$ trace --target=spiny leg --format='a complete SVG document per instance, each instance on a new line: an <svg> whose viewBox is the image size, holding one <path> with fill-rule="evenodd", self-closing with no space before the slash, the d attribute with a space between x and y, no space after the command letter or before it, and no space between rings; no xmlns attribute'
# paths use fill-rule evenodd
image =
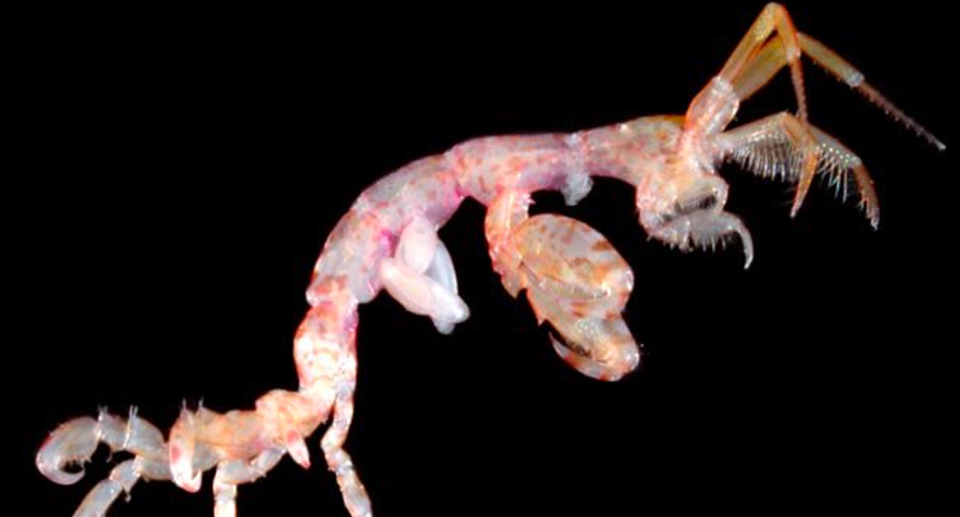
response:
<svg viewBox="0 0 960 517"><path fill-rule="evenodd" d="M825 45L805 34L798 33L801 49L815 62L886 112L890 116L942 151L946 146L932 134L866 82L862 73ZM775 39L768 42L734 82L734 90L740 101L746 100L767 83L787 62L786 53L781 40ZM816 146L822 151L831 150L845 156L856 156L830 136L815 128L802 119L781 120L784 130L794 135L792 141L796 147L809 149L809 133L816 142ZM809 190L813 176L817 169L804 168L801 172L800 179L791 214L795 216ZM858 167L851 167L862 193L870 187L865 187L870 182L861 163ZM867 211L872 224L877 225L876 201L865 195L863 199L868 210L873 209L873 213ZM819 164L819 170L836 168L836 163ZM838 155L817 156L829 161ZM751 127L750 131L755 131L757 127Z"/></svg>
<svg viewBox="0 0 960 517"><path fill-rule="evenodd" d="M815 62L850 86L872 103L879 107L894 119L898 121L939 150L944 151L947 147L929 131L886 98L878 91L866 82L863 74L840 56L820 42L809 36L801 33L799 35L802 50Z"/></svg>
<svg viewBox="0 0 960 517"><path fill-rule="evenodd" d="M282 458L286 452L283 448L275 447L264 451L251 460L236 460L224 462L219 465L213 482L213 489L215 504L215 517L236 517L236 507L237 485L252 482L266 475Z"/></svg>
<svg viewBox="0 0 960 517"><path fill-rule="evenodd" d="M723 154L759 176L770 177L781 175L789 181L799 181L807 183L797 188L808 189L812 178L805 177L802 165L807 146L806 134L812 135L819 155L817 172L833 176L839 187L847 172L851 172L859 191L865 214L875 228L879 225L879 206L873 182L860 158L834 138L817 128L809 125L810 132L803 131L802 122L789 113L784 112L758 120L722 134L716 141Z"/></svg>
<svg viewBox="0 0 960 517"><path fill-rule="evenodd" d="M780 69L789 65L799 105L798 116L785 127L792 135L793 145L798 148L803 159L799 172L799 180L791 214L796 215L804 200L816 171L824 169L819 152L832 147L822 143L832 138L816 133L808 123L800 58L804 53L820 66L858 92L871 102L939 149L944 150L946 146L931 133L896 106L866 82L862 73L835 52L815 39L796 30L786 10L778 4L768 4L729 59L721 72L691 105L687 124L694 134L719 132L731 121L739 103L747 99L769 82ZM859 185L866 178L862 169L853 169ZM846 155L854 155L840 145L831 148L842 149ZM728 93L724 90L726 84L733 90Z"/></svg>
<svg viewBox="0 0 960 517"><path fill-rule="evenodd" d="M799 50L829 73L849 86L889 115L932 145L943 151L946 146L929 131L884 96L866 81L864 74L834 51L814 38L801 32L795 32L796 40L799 44ZM766 42L753 58L742 66L732 75L720 74L733 85L738 99L742 102L768 83L779 70L789 64L792 72L799 64L799 53L795 62L791 60L797 49L791 47L793 38L774 38ZM801 121L807 121L802 108L799 117ZM794 80L794 86L798 88L798 83ZM731 66L729 62L724 72Z"/></svg>
<svg viewBox="0 0 960 517"><path fill-rule="evenodd" d="M695 248L705 248L709 246L715 248L717 243L723 243L723 239L729 235L736 235L740 238L745 259L744 268L749 269L754 257L754 247L751 235L741 219L730 213L715 209L697 211L679 216L652 231L651 236L678 248L682 251L688 251Z"/></svg>
<svg viewBox="0 0 960 517"><path fill-rule="evenodd" d="M794 131L798 147L802 147L803 165L791 213L796 215L808 191L817 167L818 149L807 123L808 113L801 62L802 51L799 35L786 9L779 4L771 3L766 6L733 53L718 76L719 82L731 85L738 104L764 85L784 66L789 66L793 85L798 105L798 118L802 123L790 129ZM729 122L731 114L724 118Z"/></svg>
<svg viewBox="0 0 960 517"><path fill-rule="evenodd" d="M370 500L350 457L343 447L347 437L354 413L354 395L356 384L357 364L355 350L345 351L341 360L341 374L337 381L337 390L333 421L321 440L321 444L329 469L335 473L347 509L352 517L372 517L372 510Z"/></svg>

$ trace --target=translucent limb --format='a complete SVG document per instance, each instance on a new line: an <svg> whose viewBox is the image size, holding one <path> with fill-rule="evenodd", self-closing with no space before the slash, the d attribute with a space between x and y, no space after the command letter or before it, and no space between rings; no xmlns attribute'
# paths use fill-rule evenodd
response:
<svg viewBox="0 0 960 517"><path fill-rule="evenodd" d="M213 483L213 489L215 504L215 517L236 517L236 507L237 485L252 482L264 476L275 467L285 454L284 449L276 447L264 451L251 460L236 460L224 462L219 465Z"/></svg>
<svg viewBox="0 0 960 517"><path fill-rule="evenodd" d="M797 200L802 201L813 179L801 165L809 145L806 139L807 132L801 131L801 122L788 113L780 113L739 127L725 133L717 140L726 155L748 170L762 177L783 177L787 181L799 181ZM847 190L847 173L852 174L860 195L861 203L867 217L875 229L879 224L879 206L872 179L859 157L834 138L811 125L809 133L814 140L819 158L816 173L828 175L845 198ZM799 207L796 200L791 214L795 215Z"/></svg>
<svg viewBox="0 0 960 517"><path fill-rule="evenodd" d="M350 457L343 447L347 437L354 413L354 397L357 368L355 350L350 350L343 356L341 374L337 382L337 393L333 421L321 440L321 444L329 469L335 473L347 509L352 517L372 517L372 510L370 500Z"/></svg>
<svg viewBox="0 0 960 517"><path fill-rule="evenodd" d="M680 216L657 228L651 237L655 237L683 251L687 251L697 247L701 248L714 247L727 235L738 235L741 241L745 258L745 269L751 266L754 255L752 236L739 218L729 213L710 211L697 211L689 214Z"/></svg>
<svg viewBox="0 0 960 517"><path fill-rule="evenodd" d="M764 45L776 31L775 41L780 45L783 62L790 67L792 81L798 104L798 111L800 120L807 120L808 114L803 75L800 59L802 52L798 33L786 9L777 3L767 4L732 54L718 76L735 85L741 77L751 75L755 66L763 70L768 68L769 57L762 52ZM765 58L758 60L758 56ZM746 97L740 97L741 101Z"/></svg>
<svg viewBox="0 0 960 517"><path fill-rule="evenodd" d="M696 149L708 142L703 136L719 134L732 120L741 102L747 99L768 83L779 70L789 66L799 109L797 116L780 115L761 121L773 128L764 139L775 132L781 140L788 140L793 152L772 166L791 169L791 179L797 179L797 188L791 212L795 216L800 209L814 177L819 171L840 169L840 162L849 161L852 170L861 192L871 223L876 227L878 220L875 196L872 192L872 182L856 156L838 142L809 124L800 58L805 54L820 66L858 92L893 118L939 149L944 151L945 145L931 133L869 85L860 71L821 42L796 30L785 8L772 2L766 6L731 56L719 74L692 102L687 114L682 149ZM755 132L759 129L751 123L745 132ZM760 157L769 163L771 154L765 153Z"/></svg>
<svg viewBox="0 0 960 517"><path fill-rule="evenodd" d="M115 452L124 451L132 453L136 456L120 464L112 470L108 477L97 484L88 494L75 512L74 517L103 517L120 493L129 493L139 479L167 480L172 477L166 461L167 447L159 430L153 425L137 416L133 409L127 422L103 410L97 419L87 417L75 419L60 426L51 435L37 454L36 463L41 473L53 481L62 484L74 484L83 477L84 472L69 473L62 470L66 465L88 462L100 442L105 443Z"/></svg>

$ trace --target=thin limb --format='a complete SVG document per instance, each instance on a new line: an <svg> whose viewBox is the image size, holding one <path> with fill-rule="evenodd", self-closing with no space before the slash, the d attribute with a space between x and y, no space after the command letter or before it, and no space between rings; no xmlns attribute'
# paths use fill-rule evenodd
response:
<svg viewBox="0 0 960 517"><path fill-rule="evenodd" d="M811 37L803 33L799 34L802 49L812 60L832 74L845 82L872 103L878 106L894 119L898 121L939 150L944 151L947 147L930 132L886 98L878 91L866 82L862 73L828 47Z"/></svg>
<svg viewBox="0 0 960 517"><path fill-rule="evenodd" d="M236 460L221 463L218 467L213 483L213 489L215 504L215 517L236 517L236 507L237 485L252 482L264 476L275 467L285 453L284 448L274 447L264 451L250 461Z"/></svg>
<svg viewBox="0 0 960 517"><path fill-rule="evenodd" d="M726 63L719 76L734 86L740 77L752 73L751 68L768 60L770 56L764 56L764 60L757 60L758 56L763 56L763 47L776 30L775 41L779 44L783 61L790 66L791 77L798 103L798 115L801 120L807 120L808 114L802 69L800 61L802 53L799 35L786 9L777 3L770 3L763 10ZM746 97L740 97L741 101Z"/></svg>
<svg viewBox="0 0 960 517"><path fill-rule="evenodd" d="M337 381L337 395L335 404L333 421L322 439L321 444L329 469L334 472L343 495L345 506L352 517L372 517L372 510L369 498L350 457L343 447L346 440L353 417L357 367L355 351L351 349L343 354L341 361L341 373Z"/></svg>
<svg viewBox="0 0 960 517"><path fill-rule="evenodd" d="M717 243L723 244L723 239L731 235L737 235L741 242L745 259L744 268L748 270L754 259L754 247L751 235L741 220L735 215L719 210L699 210L688 214L682 215L658 227L652 231L651 236L678 248L682 251L688 251L694 248L716 247Z"/></svg>
<svg viewBox="0 0 960 517"><path fill-rule="evenodd" d="M806 135L812 135L819 157L817 173L833 176L838 188L842 184L846 193L845 180L847 172L851 172L860 194L861 203L870 222L876 228L879 223L879 206L873 182L860 158L834 138L813 126L808 126L810 131L804 131L803 123L791 114L782 112L739 127L725 133L718 138L718 144L726 156L758 175L765 177L781 176L790 181L799 181L798 190L803 190L803 196L809 188L812 177L807 177L802 164L808 143ZM795 203L794 215L798 207Z"/></svg>
<svg viewBox="0 0 960 517"><path fill-rule="evenodd" d="M88 494L75 512L74 517L103 517L121 493L129 494L134 486L141 478L152 480L171 480L168 466L165 462L138 457L123 462L112 470L108 477L97 484Z"/></svg>
<svg viewBox="0 0 960 517"><path fill-rule="evenodd" d="M78 418L62 425L52 433L37 455L36 464L41 473L53 481L62 484L74 484L83 477L83 472L71 473L63 471L66 464L87 462L101 442L107 444L113 452L124 451L133 453L136 457L123 462L113 469L107 478L98 483L88 494L75 512L75 517L103 517L121 493L129 493L139 479L170 480L171 474L166 460L167 448L161 432L153 425L138 417L135 410L131 410L129 419L125 421L103 410L97 419L89 418Z"/></svg>
<svg viewBox="0 0 960 517"><path fill-rule="evenodd" d="M833 139L834 145L826 145L832 138L822 133L817 134L807 121L807 112L800 58L805 53L815 62L940 150L945 149L945 145L866 82L862 73L833 51L818 41L796 30L786 10L778 4L768 4L731 56L721 72L693 102L688 113L685 131L688 135L687 141L695 141L704 134L720 133L732 119L740 104L769 82L780 69L789 66L799 106L798 116L778 119L779 132L788 136L792 146L797 151L790 159L789 167L798 173L798 184L791 212L794 217L802 204L817 171L837 167L830 157L819 156L821 152L830 151L848 156L856 156ZM852 169L862 193L871 188L866 186L868 178L862 166ZM877 222L876 201L863 197L871 222ZM802 159L799 163L794 160L798 155ZM819 163L823 158L828 164Z"/></svg>
<svg viewBox="0 0 960 517"><path fill-rule="evenodd" d="M945 150L945 145L930 132L885 97L878 91L866 82L864 74L824 44L805 34L797 32L801 51L829 73L843 82L880 108L893 118L941 151ZM744 101L769 82L778 71L789 63L782 39L772 39L763 46L750 63L743 67L735 77L731 78L736 94L740 101ZM806 120L801 115L800 120Z"/></svg>
<svg viewBox="0 0 960 517"><path fill-rule="evenodd" d="M798 33L786 9L779 4L771 3L766 6L733 53L718 76L719 84L730 84L738 104L768 82L776 72L785 65L789 66L798 106L798 117L801 123L791 126L797 144L804 158L801 175L791 213L795 216L804 200L817 169L818 150L813 136L807 124L808 114L801 62L802 52ZM733 113L724 113L721 124L714 123L710 129L721 131L732 118ZM775 30L777 36L770 39Z"/></svg>

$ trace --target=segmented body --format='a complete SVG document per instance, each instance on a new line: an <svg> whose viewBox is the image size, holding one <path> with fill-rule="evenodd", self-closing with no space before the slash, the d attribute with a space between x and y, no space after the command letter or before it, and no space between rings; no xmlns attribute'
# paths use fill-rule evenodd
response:
<svg viewBox="0 0 960 517"><path fill-rule="evenodd" d="M677 118L651 117L580 133L480 138L460 144L446 153L416 161L385 177L364 191L332 232L315 267L315 276L306 296L315 305L322 285L333 277L347 277L351 293L361 304L373 299L382 287L377 275L381 258L391 256L402 231L416 216L423 216L439 229L450 219L465 198L470 197L489 207L496 201L516 196L510 207L524 213L531 193L543 190L563 191L569 204L575 204L589 193L592 176L614 177L644 189L643 178L657 176L663 169L680 130ZM492 220L486 227L492 250L504 245L507 235L497 234L500 223Z"/></svg>
<svg viewBox="0 0 960 517"><path fill-rule="evenodd" d="M796 31L783 7L771 3L762 13L724 68L691 103L685 116L648 117L571 134L488 137L467 141L440 155L418 160L383 178L363 192L331 233L317 262L306 297L311 307L296 333L293 352L300 383L298 391L274 390L259 398L254 409L221 414L204 408L182 411L166 441L159 430L134 414L126 421L103 412L97 420L79 417L54 431L37 455L37 466L51 481L74 484L83 474L63 471L64 464L88 459L99 443L135 454L92 490L76 512L77 516L102 516L121 492L129 492L138 479L170 479L185 490L199 491L202 471L217 467L213 484L217 517L234 517L237 486L263 477L286 453L306 469L311 463L305 442L324 422L330 422L321 442L327 466L336 473L347 509L353 517L373 515L370 501L344 445L352 419L357 366L358 307L385 290L409 311L430 317L440 332L449 333L470 314L459 294L452 258L436 234L468 197L487 207L484 229L493 266L508 293L515 297L525 291L539 321L551 325L553 346L564 360L586 376L608 381L619 379L639 366L641 353L621 315L634 284L630 267L603 236L582 222L554 214L528 215L532 193L544 190L561 191L572 206L588 195L594 177L616 178L635 187L639 221L649 237L684 250L710 246L731 234L740 238L748 267L753 259L752 238L739 218L724 211L728 190L716 167L730 159L759 176L780 176L798 184L793 213L799 208L815 174L827 174L838 180L852 175L868 218L876 227L880 217L873 185L859 158L833 138L808 123L799 58L804 53L941 149L944 145L865 83L858 71L820 43ZM782 68L789 66L797 93L799 116L782 113L727 130L740 104Z"/></svg>

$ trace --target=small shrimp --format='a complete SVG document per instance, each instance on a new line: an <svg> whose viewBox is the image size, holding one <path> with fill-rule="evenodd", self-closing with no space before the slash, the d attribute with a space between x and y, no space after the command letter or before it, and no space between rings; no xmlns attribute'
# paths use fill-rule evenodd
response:
<svg viewBox="0 0 960 517"><path fill-rule="evenodd" d="M529 215L532 193L545 190L562 192L570 206L589 195L594 177L616 178L635 187L639 222L649 237L684 251L712 246L732 235L740 240L747 269L754 260L753 238L741 219L725 210L729 187L716 170L723 162L736 162L748 171L766 178L781 177L797 185L790 214L797 215L817 175L854 184L868 222L876 229L881 217L874 185L860 158L833 137L810 124L801 65L805 55L941 151L945 145L870 86L861 72L820 42L796 30L784 7L768 4L718 74L697 94L684 115L653 116L575 133L488 137L463 142L444 153L410 163L367 188L334 228L317 260L306 296L310 307L294 338L293 353L299 380L298 391L272 390L257 400L253 409L220 413L204 408L183 410L167 437L132 411L127 420L102 412L98 419L84 417L69 421L53 431L36 456L36 466L48 479L61 484L75 484L84 473L64 471L65 465L87 461L100 443L134 454L94 488L74 515L103 517L120 493L128 493L139 479L169 480L192 493L202 488L201 472L216 468L213 485L216 517L235 517L238 486L265 476L286 454L305 469L312 465L306 442L323 424L329 424L320 442L326 464L335 473L347 511L354 517L372 516L371 500L344 445L353 419L357 369L358 307L385 291L409 312L430 318L439 332L449 334L471 314L460 294L452 256L437 233L468 197L487 207L484 229L493 267L507 292L516 299L524 291L538 321L552 327L550 338L558 355L582 374L603 381L618 381L639 366L643 355L622 314L635 283L632 269L603 235L581 222L556 214ZM741 105L783 69L789 69L798 106L796 115L784 111L728 130Z"/></svg>

